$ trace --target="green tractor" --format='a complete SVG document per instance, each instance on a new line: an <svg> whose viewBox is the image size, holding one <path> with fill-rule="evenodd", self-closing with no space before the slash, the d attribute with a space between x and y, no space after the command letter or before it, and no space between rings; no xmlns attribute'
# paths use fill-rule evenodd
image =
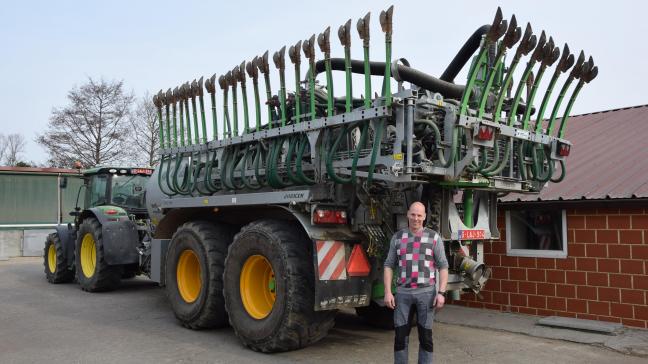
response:
<svg viewBox="0 0 648 364"><path fill-rule="evenodd" d="M55 233L50 234L45 241L44 256L45 275L50 283L67 283L76 279L83 290L91 292L112 290L116 288L122 278L130 278L149 271L150 263L147 245L150 240L151 227L145 205L145 185L154 170L145 168L98 167L82 171L84 183L79 189L75 209L70 214L74 219L74 224L58 225ZM83 208L79 207L79 198L84 190L84 199ZM60 188L66 188L66 183L62 183Z"/></svg>

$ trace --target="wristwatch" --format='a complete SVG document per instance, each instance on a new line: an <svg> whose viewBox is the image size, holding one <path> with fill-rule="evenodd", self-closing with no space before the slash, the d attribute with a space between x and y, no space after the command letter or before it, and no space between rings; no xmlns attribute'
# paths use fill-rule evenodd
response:
<svg viewBox="0 0 648 364"><path fill-rule="evenodd" d="M440 291L437 293L441 295L445 298L447 298L447 292L445 291Z"/></svg>

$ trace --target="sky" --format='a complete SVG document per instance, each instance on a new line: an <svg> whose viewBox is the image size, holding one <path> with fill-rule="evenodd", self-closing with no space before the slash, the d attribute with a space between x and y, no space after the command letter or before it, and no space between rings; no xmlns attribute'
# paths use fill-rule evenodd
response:
<svg viewBox="0 0 648 364"><path fill-rule="evenodd" d="M138 96L175 86L198 77L223 74L242 62L269 50L271 54L285 45L289 46L331 27L332 57L343 57L343 51L337 37L337 28L352 18L352 57L362 58L362 47L355 28L356 20L371 11L371 60L384 60L384 39L377 20L380 12L395 3L392 58L406 58L413 67L434 76L440 76L466 39L480 26L491 22L496 9L500 5L506 20L514 13L520 26L530 22L536 34L544 29L561 46L567 41L573 53L584 50L586 55L592 55L599 70L598 78L584 87L572 110L573 115L646 104L648 97L644 90L648 74L647 58L648 6L645 2L620 0L604 5L586 1L437 1L267 1L119 1L13 1L1 0L0 25L0 134L22 133L28 142L23 159L43 164L49 157L35 141L36 136L45 131L52 109L67 106L67 92L89 79L123 80L127 90ZM341 78L335 78L336 97L343 94L344 85ZM362 82L358 75L354 80L354 94L359 94ZM465 83L466 69L456 79L456 83ZM287 76L289 86L294 82L290 71ZM293 67L286 55L287 69ZM276 90L278 77L272 79ZM316 49L317 59L322 54Z"/></svg>

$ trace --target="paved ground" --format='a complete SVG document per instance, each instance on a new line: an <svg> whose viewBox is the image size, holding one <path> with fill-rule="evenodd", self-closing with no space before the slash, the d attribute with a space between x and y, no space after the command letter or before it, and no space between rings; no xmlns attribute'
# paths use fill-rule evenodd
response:
<svg viewBox="0 0 648 364"><path fill-rule="evenodd" d="M144 279L127 280L118 291L94 294L83 292L75 284L51 285L45 281L41 260L32 258L15 258L0 263L0 363L156 363L389 363L392 355L392 333L371 328L363 324L355 315L346 312L338 315L335 327L324 340L310 347L298 351L268 355L255 353L242 347L230 329L203 331L190 331L178 325L166 300L163 289ZM482 363L646 363L647 359L623 354L605 348L502 331L507 327L489 327L479 322L498 317L476 316L475 312L464 315L470 319L450 324L457 312L448 310L435 327L435 363L449 363L478 361ZM523 324L517 325L511 318L507 325L519 326L519 331L524 332ZM472 328L464 325L484 326L488 329ZM417 340L414 329L411 339L415 344ZM415 353L410 353L411 362L415 362Z"/></svg>

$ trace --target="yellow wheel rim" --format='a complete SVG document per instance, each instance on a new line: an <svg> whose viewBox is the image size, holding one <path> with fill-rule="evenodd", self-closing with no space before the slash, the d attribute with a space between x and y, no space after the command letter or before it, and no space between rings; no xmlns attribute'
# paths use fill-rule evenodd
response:
<svg viewBox="0 0 648 364"><path fill-rule="evenodd" d="M86 233L83 238L81 245L81 250L80 255L81 265L82 271L85 277L90 278L95 274L96 264L96 246L94 236L90 233Z"/></svg>
<svg viewBox="0 0 648 364"><path fill-rule="evenodd" d="M54 273L56 272L57 259L56 256L56 249L54 244L51 244L48 249L48 257L47 255L48 263L49 272Z"/></svg>
<svg viewBox="0 0 648 364"><path fill-rule="evenodd" d="M256 319L262 319L266 317L271 313L276 297L276 285L274 272L268 260L264 257L260 255L253 255L246 260L243 266L240 277L240 291L244 307L249 315Z"/></svg>
<svg viewBox="0 0 648 364"><path fill-rule="evenodd" d="M176 272L176 279L179 292L184 301L191 303L197 300L200 294L202 283L200 262L194 251L190 250L184 250L181 254L178 261Z"/></svg>

